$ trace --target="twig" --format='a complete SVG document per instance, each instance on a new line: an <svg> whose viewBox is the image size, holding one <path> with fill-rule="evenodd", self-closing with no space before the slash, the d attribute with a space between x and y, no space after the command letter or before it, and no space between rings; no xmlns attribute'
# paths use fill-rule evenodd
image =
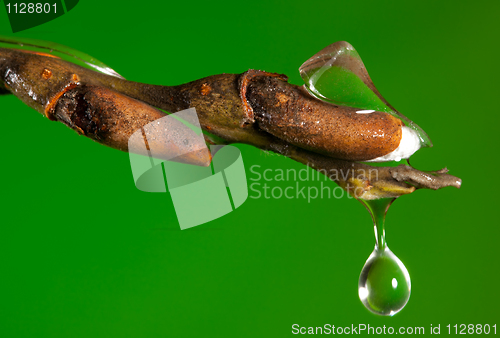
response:
<svg viewBox="0 0 500 338"><path fill-rule="evenodd" d="M385 113L355 114L352 108L334 106L312 97L301 87L287 83L287 76L252 70L242 74L219 74L178 86L162 86L137 83L93 71L56 58L49 57L0 48L0 94L8 90L28 105L53 120L61 121L74 130L103 144L126 151L128 137L136 130L165 114L152 107L156 107L172 113L195 106L207 143L246 143L265 150L271 150L307 165L325 174L357 198L370 199L385 197L396 197L413 192L417 188L437 189L448 186L460 187L461 180L442 171L432 172L422 172L408 166L388 167L375 167L352 161L383 155L396 147L399 141L396 130L402 122ZM381 130L386 130L388 136L384 142L376 143L364 142L362 127L368 123L375 124ZM193 163L206 164L208 159L206 154L198 154ZM333 158L337 156L348 160L340 160Z"/></svg>

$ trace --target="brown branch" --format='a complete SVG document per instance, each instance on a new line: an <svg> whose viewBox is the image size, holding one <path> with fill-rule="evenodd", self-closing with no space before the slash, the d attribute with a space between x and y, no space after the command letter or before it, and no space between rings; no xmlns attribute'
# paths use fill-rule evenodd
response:
<svg viewBox="0 0 500 338"><path fill-rule="evenodd" d="M389 171L392 177L399 182L408 182L418 188L427 188L435 190L449 186L460 188L462 183L460 178L447 174L449 169L445 168L437 171L423 172L406 165L401 165L395 168L391 168Z"/></svg>
<svg viewBox="0 0 500 338"><path fill-rule="evenodd" d="M397 167L377 167L357 162L353 162L333 159L325 156L308 151L286 143L280 140L276 140L276 142L269 145L269 149L299 162L307 165L320 172L334 181L356 198L368 200L383 198L397 197L414 192L417 189L424 188L437 189L449 186L460 188L461 184L461 179L443 172L444 171L432 172L423 172L405 165L401 165Z"/></svg>
<svg viewBox="0 0 500 338"><path fill-rule="evenodd" d="M153 120L166 115L153 106L172 113L195 106L202 127L207 134L205 139L211 143L246 143L265 150L273 151L305 164L325 174L356 197L366 199L386 197L396 197L413 192L417 188L437 189L448 186L460 187L461 180L442 171L423 172L407 166L391 167L374 167L354 161L378 157L395 149L399 143L401 121L385 113L357 114L353 108L331 105L310 96L303 88L287 83L287 76L252 70L242 74L226 74L216 75L177 86L159 86L128 81L93 71L56 58L0 48L0 92L8 90L28 105L51 119L60 121L76 131L98 142L114 148L127 151L127 141L131 134ZM367 126L374 126L388 136L378 143L366 138ZM198 154L191 159L191 163L207 164L210 159L204 154ZM165 135L165 149L174 144L181 146L182 137L176 139Z"/></svg>

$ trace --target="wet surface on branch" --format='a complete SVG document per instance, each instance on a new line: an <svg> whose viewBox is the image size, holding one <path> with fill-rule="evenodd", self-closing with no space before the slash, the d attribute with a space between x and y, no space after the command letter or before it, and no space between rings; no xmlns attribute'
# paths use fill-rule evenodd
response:
<svg viewBox="0 0 500 338"><path fill-rule="evenodd" d="M178 86L163 86L138 83L96 72L53 57L49 57L0 48L0 94L12 93L29 106L53 120L61 121L79 133L108 146L126 151L128 138L132 132L156 119L167 115L154 107L172 113L192 107L196 108L201 126L207 134L205 138L210 143L246 143L265 150L270 150L291 158L322 172L358 198L370 199L384 197L395 197L413 192L417 188L437 189L448 186L460 187L461 180L442 171L434 172L423 172L407 166L391 167L374 167L356 162L381 156L395 149L399 145L401 120L385 113L357 114L355 108L337 106L319 100L311 96L301 87L287 83L287 76L253 70L240 74L223 74L211 76ZM335 177L334 172L343 172ZM206 163L206 156L200 163Z"/></svg>

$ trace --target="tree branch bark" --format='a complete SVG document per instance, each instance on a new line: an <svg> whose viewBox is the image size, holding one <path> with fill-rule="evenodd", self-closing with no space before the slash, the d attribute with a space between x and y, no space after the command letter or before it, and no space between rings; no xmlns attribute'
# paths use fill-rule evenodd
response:
<svg viewBox="0 0 500 338"><path fill-rule="evenodd" d="M60 121L81 134L107 146L127 151L127 139L134 131L165 114L153 107L172 113L192 107L196 109L207 143L244 143L281 154L315 169L325 174L358 199L371 199L402 196L421 188L437 189L449 186L460 187L462 180L448 174L446 169L433 172L425 172L403 165L396 167L375 167L357 162L370 156L374 158L388 153L399 144L396 128L400 128L401 121L385 113L356 114L353 108L336 106L319 100L311 96L301 87L287 83L287 76L254 70L239 74L219 74L178 86L163 86L138 83L96 72L56 58L0 48L0 94L8 91L50 119ZM370 143L365 140L363 126L374 124L388 135L384 142ZM205 164L210 160L205 153L200 160L192 160L198 164ZM337 156L348 160L337 160Z"/></svg>

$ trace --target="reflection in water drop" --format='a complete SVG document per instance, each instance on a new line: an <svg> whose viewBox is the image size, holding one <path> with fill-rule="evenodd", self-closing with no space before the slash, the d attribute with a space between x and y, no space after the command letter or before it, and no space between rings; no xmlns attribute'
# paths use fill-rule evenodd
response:
<svg viewBox="0 0 500 338"><path fill-rule="evenodd" d="M352 45L344 41L340 41L326 47L302 64L299 69L301 76L305 83L305 87L313 96L336 105L360 108L362 113L372 110L388 113L402 120L406 126L412 129L417 133L422 147L432 147L432 143L427 135L418 125L396 110L385 100L375 87L359 55Z"/></svg>
<svg viewBox="0 0 500 338"><path fill-rule="evenodd" d="M362 270L359 281L359 298L367 309L377 314L391 316L398 312L405 306L409 299L411 290L411 283L409 274L406 268L400 260L387 247L383 250L379 250L375 249L366 262Z"/></svg>
<svg viewBox="0 0 500 338"><path fill-rule="evenodd" d="M404 308L409 299L411 291L411 283L409 274L405 266L399 259L388 247L385 238L385 231L384 227L385 215L389 207L394 200L389 198L367 201L361 201L370 212L373 218L376 241L375 248L367 260L361 272L359 280L358 289L359 298L368 310L376 314L392 316Z"/></svg>

